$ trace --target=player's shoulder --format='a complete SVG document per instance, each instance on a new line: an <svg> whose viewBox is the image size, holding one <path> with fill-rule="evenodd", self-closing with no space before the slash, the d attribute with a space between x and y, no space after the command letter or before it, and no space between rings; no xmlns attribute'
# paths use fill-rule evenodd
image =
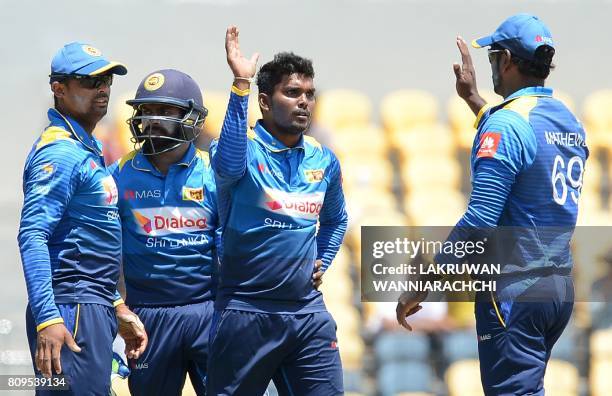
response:
<svg viewBox="0 0 612 396"><path fill-rule="evenodd" d="M127 154L123 156L116 162L117 170L119 172L120 172L124 169L125 165L129 163L134 159L138 152L138 150L133 150Z"/></svg>
<svg viewBox="0 0 612 396"><path fill-rule="evenodd" d="M32 162L43 161L48 161L72 167L76 166L88 157L89 152L77 140L73 139L71 133L61 128L52 126L45 129L32 148L30 156Z"/></svg>

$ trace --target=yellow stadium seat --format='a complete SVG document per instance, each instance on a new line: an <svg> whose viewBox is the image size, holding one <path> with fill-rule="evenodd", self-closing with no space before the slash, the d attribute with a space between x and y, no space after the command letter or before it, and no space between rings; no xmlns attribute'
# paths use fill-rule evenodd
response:
<svg viewBox="0 0 612 396"><path fill-rule="evenodd" d="M342 362L343 370L357 370L362 368L365 348L365 346L362 338L358 335L344 333L339 331L337 335L338 341L337 345L340 352ZM339 330L343 324L337 322Z"/></svg>
<svg viewBox="0 0 612 396"><path fill-rule="evenodd" d="M219 136L223 123L229 99L229 92L209 91L205 93L203 98L205 107L208 109L208 114L204 123L203 132L212 138L216 138Z"/></svg>
<svg viewBox="0 0 612 396"><path fill-rule="evenodd" d="M133 99L136 93L132 92L129 92L120 96L115 100L113 100L113 105L111 113L113 121L109 132L110 134L106 143L111 145L111 147L105 148L111 150L113 156L121 157L134 149L134 145L131 140L132 136L127 120L132 117L134 111L132 107L126 104L126 100Z"/></svg>
<svg viewBox="0 0 612 396"><path fill-rule="evenodd" d="M612 395L612 374L612 359L600 359L602 360L591 359L590 370L590 379L589 377L591 396L607 396Z"/></svg>
<svg viewBox="0 0 612 396"><path fill-rule="evenodd" d="M603 172L602 167L599 161L595 158L590 158L587 162L585 166L583 177L583 184L582 189L583 193L586 190L596 192L600 192L603 181ZM577 166L574 168L577 169Z"/></svg>
<svg viewBox="0 0 612 396"><path fill-rule="evenodd" d="M314 115L316 122L320 123L326 127L334 130L343 128L368 126L371 122L372 104L368 96L358 91L337 89L339 90L330 90L321 94L317 99Z"/></svg>
<svg viewBox="0 0 612 396"><path fill-rule="evenodd" d="M556 89L554 89L553 93L553 97L557 99L563 103L571 112L575 114L575 112L576 108L574 99L572 98L570 94L564 91Z"/></svg>
<svg viewBox="0 0 612 396"><path fill-rule="evenodd" d="M399 130L411 129L417 126L434 124L437 122L439 109L437 99L429 92L417 90L399 90L388 94L383 98L380 108L380 113L381 119L384 129L388 132Z"/></svg>
<svg viewBox="0 0 612 396"><path fill-rule="evenodd" d="M439 189L460 189L462 172L458 161L451 157L434 157L422 158L418 157L404 162L401 168L401 175L404 186L404 190L409 192L416 191L428 192Z"/></svg>
<svg viewBox="0 0 612 396"><path fill-rule="evenodd" d="M394 396L433 396L435 395L431 393L421 392L400 392L402 393L398 393Z"/></svg>
<svg viewBox="0 0 612 396"><path fill-rule="evenodd" d="M466 209L466 199L464 195L457 190L447 189L440 189L438 190L423 190L407 195L404 201L404 208L413 225L418 226L454 226Z"/></svg>
<svg viewBox="0 0 612 396"><path fill-rule="evenodd" d="M437 124L419 126L408 130L396 130L392 132L390 137L392 144L399 152L403 160L410 159L416 157L427 157L432 158L454 156L456 147L454 138L450 130L445 126Z"/></svg>
<svg viewBox="0 0 612 396"><path fill-rule="evenodd" d="M469 107L461 98L454 94L449 100L447 106L447 112L450 126L455 136L458 146L464 149L468 149L472 147L476 130L474 124L476 117ZM488 104L494 105L501 102L503 99L492 91L487 90L481 92L481 94Z"/></svg>
<svg viewBox="0 0 612 396"><path fill-rule="evenodd" d="M248 127L254 127L257 121L262 118L261 110L258 103L258 99L257 95L251 95L249 98L249 104L247 117Z"/></svg>
<svg viewBox="0 0 612 396"><path fill-rule="evenodd" d="M583 119L587 133L587 143L592 150L599 148L611 149L612 145L612 112L609 111L612 107L612 90L609 89L605 90L600 90L592 93L585 99L583 107Z"/></svg>
<svg viewBox="0 0 612 396"><path fill-rule="evenodd" d="M363 157L352 157L344 159L341 164L343 179L343 184L346 189L359 188L381 189L389 191L392 190L394 174L392 165L386 158L373 158L365 156Z"/></svg>
<svg viewBox="0 0 612 396"><path fill-rule="evenodd" d="M612 361L612 329L604 329L600 330L594 331L590 338L590 354L592 359L596 360L603 359L607 359Z"/></svg>
<svg viewBox="0 0 612 396"><path fill-rule="evenodd" d="M484 395L481 384L479 364L478 360L473 359L456 361L450 365L445 374L445 380L447 384L449 392L449 396L477 396Z"/></svg>
<svg viewBox="0 0 612 396"><path fill-rule="evenodd" d="M345 188L344 193L347 205L347 210L351 218L356 219L366 215L372 210L381 209L385 210L397 208L398 204L396 197L392 192L386 189L362 187L356 188Z"/></svg>
<svg viewBox="0 0 612 396"><path fill-rule="evenodd" d="M363 127L357 127L338 129L333 132L333 137L334 151L338 156L342 162L344 159L368 157L375 158L388 158L387 152L388 148L387 138L381 129L373 126L365 126Z"/></svg>
<svg viewBox="0 0 612 396"><path fill-rule="evenodd" d="M546 394L565 396L578 396L579 380L580 380L578 370L575 366L568 362L559 360L551 359L547 365L544 381L544 387Z"/></svg>
<svg viewBox="0 0 612 396"><path fill-rule="evenodd" d="M325 301L331 304L351 304L353 300L354 288L353 282L348 274L334 275L335 272L332 266L323 277L323 282L319 289L322 293Z"/></svg>
<svg viewBox="0 0 612 396"><path fill-rule="evenodd" d="M349 229L346 241L356 254L354 264L359 269L361 264L360 261L361 235L361 226L405 226L409 225L408 219L405 215L394 208L376 208L363 215L358 218L349 218Z"/></svg>
<svg viewBox="0 0 612 396"><path fill-rule="evenodd" d="M583 106L583 119L588 131L610 130L612 126L612 114L609 109L612 108L612 90L610 89L595 91L586 97Z"/></svg>

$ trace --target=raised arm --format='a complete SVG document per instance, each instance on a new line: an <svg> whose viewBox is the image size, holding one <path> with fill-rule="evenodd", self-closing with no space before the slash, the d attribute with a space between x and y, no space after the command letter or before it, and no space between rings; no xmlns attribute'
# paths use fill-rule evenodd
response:
<svg viewBox="0 0 612 396"><path fill-rule="evenodd" d="M253 54L250 59L245 58L241 52L239 42L239 31L237 27L231 25L226 32L225 45L227 61L234 77L230 98L219 140L211 146L212 163L217 179L222 185L235 183L243 176L246 170L247 158L247 127L248 95L250 91L250 84L256 72L256 66L259 55L258 53Z"/></svg>

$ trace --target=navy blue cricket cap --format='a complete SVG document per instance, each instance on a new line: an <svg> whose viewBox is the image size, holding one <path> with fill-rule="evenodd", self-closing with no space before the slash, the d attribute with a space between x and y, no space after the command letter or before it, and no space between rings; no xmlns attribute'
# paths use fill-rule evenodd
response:
<svg viewBox="0 0 612 396"><path fill-rule="evenodd" d="M163 69L151 73L143 79L138 88L134 99L125 101L129 106L136 107L141 104L148 103L168 104L177 106L188 109L192 107L202 112L205 112L201 91L197 83L188 75L180 71L173 69Z"/></svg>
<svg viewBox="0 0 612 396"><path fill-rule="evenodd" d="M93 76L109 72L114 74L123 75L127 74L127 68L122 64L118 62L108 60L103 56L101 51L89 44L81 42L71 42L59 49L53 58L51 64L51 76L56 75L86 75Z"/></svg>
<svg viewBox="0 0 612 396"><path fill-rule="evenodd" d="M495 31L492 35L480 38L472 41L472 46L476 48L487 47L496 44L507 49L513 54L520 58L533 61L535 52L541 45L547 45L554 48L552 36L546 25L536 16L530 14L522 13L510 17L503 22Z"/></svg>

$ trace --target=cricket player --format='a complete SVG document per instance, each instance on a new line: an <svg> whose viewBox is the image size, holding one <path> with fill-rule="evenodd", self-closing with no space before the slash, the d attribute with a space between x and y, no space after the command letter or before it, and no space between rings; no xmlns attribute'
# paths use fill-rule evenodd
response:
<svg viewBox="0 0 612 396"><path fill-rule="evenodd" d="M486 395L544 395L543 378L552 348L569 321L573 307L572 259L569 244L576 222L585 163L589 154L582 125L564 104L552 97L553 89L543 86L553 66L554 44L550 31L538 17L526 14L518 14L505 20L492 35L475 40L472 44L476 48L487 47L495 92L504 97L503 103L491 107L486 105L476 89L474 71L467 47L460 37L457 41L463 60L463 67L454 64L458 92L477 116L477 130L471 155L472 177L472 191L467 211L448 238L452 241L467 240L486 229L501 229L502 238L495 241L495 250L486 260L504 264L506 272L498 279L496 292L477 293L475 310L482 384ZM419 304L426 296L405 294L400 298L397 309L397 321L407 328L406 317L419 309ZM438 254L437 261L443 263L449 258Z"/></svg>
<svg viewBox="0 0 612 396"><path fill-rule="evenodd" d="M128 381L131 395L180 395L188 372L197 395L204 395L208 353L208 336L213 313L213 302L216 290L215 267L215 231L217 227L216 190L208 153L196 149L193 142L199 135L207 113L199 86L190 76L173 68L151 72L141 81L134 99L126 101L135 111L128 121L134 140L140 147L122 158L113 171L118 190L118 205L123 228L123 267L128 305L141 318L152 344L139 359L128 359L131 372Z"/></svg>
<svg viewBox="0 0 612 396"><path fill-rule="evenodd" d="M125 305L116 290L121 254L121 227L117 206L117 188L103 160L101 145L92 135L95 126L106 113L114 74L124 75L128 72L124 65L107 60L98 49L86 43L72 42L60 49L52 60L50 82L56 105L48 111L49 125L35 142L26 161L23 178L24 201L18 238L29 301L26 311L27 334L35 370L47 377L63 373L68 379L70 391L62 394L109 395L112 347L119 319L119 331L126 340L126 353L137 357L146 347L147 338L136 317ZM48 394L40 390L37 394Z"/></svg>
<svg viewBox="0 0 612 396"><path fill-rule="evenodd" d="M347 224L339 163L334 154L315 140L304 135L310 124L315 98L314 73L311 61L290 53L278 53L272 61L262 66L257 77L258 101L263 117L252 130L247 131L247 106L251 80L255 73L257 54L249 59L243 58L239 48L237 27L229 27L226 36L227 58L234 80L225 122L219 139L211 144L212 164L217 182L222 238L219 285L211 334L211 348L209 362L208 391L210 395L262 395L271 378L281 395L343 395L341 360L337 346L335 322L325 307L321 293L317 289L322 274L330 264L341 244Z"/></svg>

